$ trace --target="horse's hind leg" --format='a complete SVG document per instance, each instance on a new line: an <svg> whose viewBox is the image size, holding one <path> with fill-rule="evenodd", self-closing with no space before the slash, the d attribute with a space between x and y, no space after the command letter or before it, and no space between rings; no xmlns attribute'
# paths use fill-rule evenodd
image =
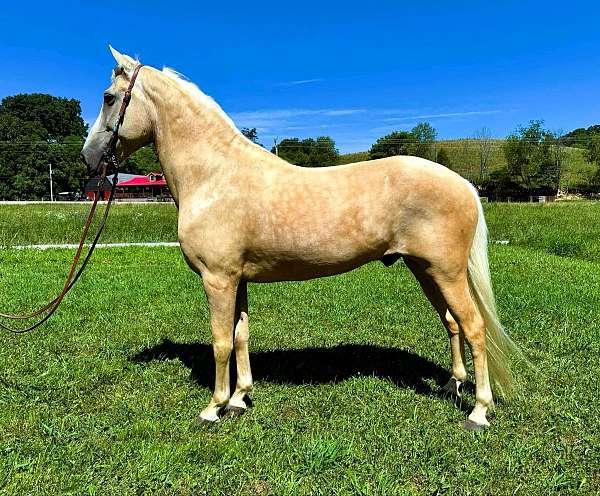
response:
<svg viewBox="0 0 600 496"><path fill-rule="evenodd" d="M234 345L236 355L237 377L236 388L228 403L227 410L235 414L241 414L246 410L247 406L245 400L246 395L252 390L252 378L249 355L248 344L249 334L248 317L247 284L245 281L241 281L238 287L237 294L235 322Z"/></svg>
<svg viewBox="0 0 600 496"><path fill-rule="evenodd" d="M468 376L465 363L465 345L464 334L448 309L447 308L442 319L446 326L448 332L451 350L452 362L452 376L442 390L445 393L460 397L460 387L466 380Z"/></svg>
<svg viewBox="0 0 600 496"><path fill-rule="evenodd" d="M448 333L450 343L452 362L452 376L447 383L442 389L443 392L456 396L460 396L460 386L467 380L467 373L465 362L464 333L450 312L444 297L439 287L432 276L427 273L416 261L406 257L405 262L421 286L425 295L439 315L442 322Z"/></svg>
<svg viewBox="0 0 600 496"><path fill-rule="evenodd" d="M476 395L476 405L468 417L465 427L470 430L477 430L489 426L486 416L488 409L493 406L493 400L488 371L486 345L486 331L485 324L471 296L466 272L454 278L439 275L434 277L447 304L450 312L462 330L471 350L475 373Z"/></svg>

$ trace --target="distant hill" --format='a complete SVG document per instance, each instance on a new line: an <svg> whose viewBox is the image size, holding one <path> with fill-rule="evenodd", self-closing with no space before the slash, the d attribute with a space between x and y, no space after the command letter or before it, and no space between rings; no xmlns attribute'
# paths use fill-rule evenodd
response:
<svg viewBox="0 0 600 496"><path fill-rule="evenodd" d="M587 128L579 128L572 131L564 135L563 138L572 146L582 148L586 147L586 142L590 139L594 137L600 137L600 125L593 125Z"/></svg>
<svg viewBox="0 0 600 496"><path fill-rule="evenodd" d="M479 151L477 141L469 138L460 140L443 140L436 142L437 151L444 149L449 159L449 167L469 180L476 180L479 175ZM578 146L565 147L566 153L566 165L561 180L561 188L569 188L588 183L596 171L596 166L587 160L585 150ZM489 171L499 170L507 166L502 148L503 140L494 140L489 159ZM343 164L369 160L368 151L340 155L338 163ZM591 129L597 128L600 135L600 126L593 126L587 130L582 131L587 132ZM580 130L576 130L564 136L566 137ZM581 136L580 133L573 136Z"/></svg>

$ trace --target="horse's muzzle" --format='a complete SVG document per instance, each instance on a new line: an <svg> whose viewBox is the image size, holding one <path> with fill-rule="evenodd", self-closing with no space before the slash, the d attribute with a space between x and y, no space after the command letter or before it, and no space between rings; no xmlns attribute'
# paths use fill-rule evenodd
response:
<svg viewBox="0 0 600 496"><path fill-rule="evenodd" d="M104 151L98 150L88 146L89 147L84 147L80 154L80 159L87 169L88 175L93 176L99 174L102 169L107 165L106 154Z"/></svg>

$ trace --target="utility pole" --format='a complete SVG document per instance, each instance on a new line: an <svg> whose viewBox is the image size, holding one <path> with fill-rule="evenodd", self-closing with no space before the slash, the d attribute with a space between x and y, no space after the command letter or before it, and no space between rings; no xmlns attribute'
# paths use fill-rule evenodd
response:
<svg viewBox="0 0 600 496"><path fill-rule="evenodd" d="M54 201L53 192L53 180L52 165L53 164L49 163L49 169L50 187L50 201L52 202Z"/></svg>

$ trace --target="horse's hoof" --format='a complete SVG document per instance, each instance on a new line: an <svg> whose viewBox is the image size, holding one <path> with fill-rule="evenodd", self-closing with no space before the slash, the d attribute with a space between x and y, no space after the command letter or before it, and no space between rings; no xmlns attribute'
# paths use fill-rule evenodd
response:
<svg viewBox="0 0 600 496"><path fill-rule="evenodd" d="M482 431L488 428L489 426L484 424L480 424L469 419L467 419L464 424L464 428L468 431L475 432Z"/></svg>
<svg viewBox="0 0 600 496"><path fill-rule="evenodd" d="M228 405L224 408L223 413L223 417L238 417L242 415L246 412L246 408L230 405Z"/></svg>
<svg viewBox="0 0 600 496"><path fill-rule="evenodd" d="M200 415L196 416L195 424L198 426L202 427L206 427L215 425L219 422L220 418L213 419L209 419L205 418Z"/></svg>
<svg viewBox="0 0 600 496"><path fill-rule="evenodd" d="M195 427L204 430L211 429L217 426L218 425L218 421L214 421L208 420L198 416L195 421L194 424Z"/></svg>

